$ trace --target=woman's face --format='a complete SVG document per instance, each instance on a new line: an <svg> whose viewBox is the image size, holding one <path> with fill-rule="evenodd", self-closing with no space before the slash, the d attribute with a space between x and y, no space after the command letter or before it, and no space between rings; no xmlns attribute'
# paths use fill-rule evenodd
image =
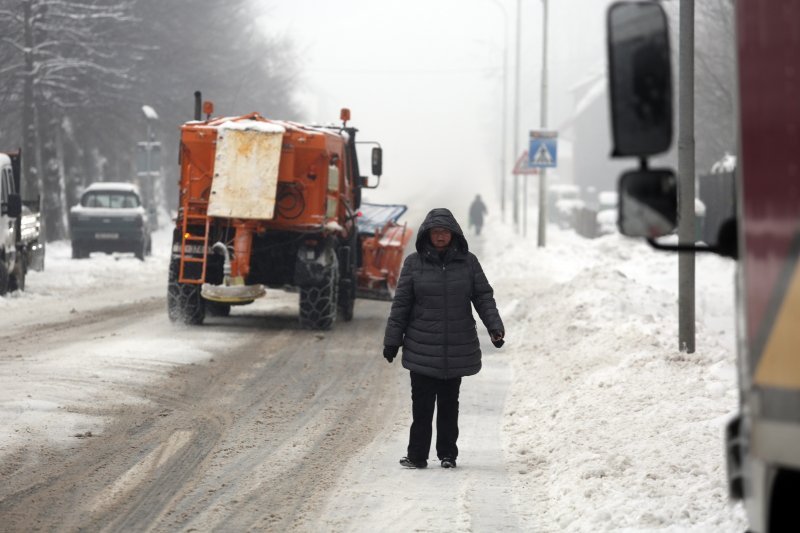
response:
<svg viewBox="0 0 800 533"><path fill-rule="evenodd" d="M452 234L450 230L446 228L442 227L435 227L430 230L430 240L433 246L438 250L443 250L449 246L452 238Z"/></svg>

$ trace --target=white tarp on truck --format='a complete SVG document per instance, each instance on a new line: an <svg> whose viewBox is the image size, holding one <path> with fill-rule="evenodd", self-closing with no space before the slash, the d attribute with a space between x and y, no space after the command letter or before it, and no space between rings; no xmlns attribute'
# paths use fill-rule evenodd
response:
<svg viewBox="0 0 800 533"><path fill-rule="evenodd" d="M219 126L213 179L208 211L208 215L216 217L256 219L272 219L274 214L278 176L283 134L285 130L282 126L272 123L250 120L227 122Z"/></svg>

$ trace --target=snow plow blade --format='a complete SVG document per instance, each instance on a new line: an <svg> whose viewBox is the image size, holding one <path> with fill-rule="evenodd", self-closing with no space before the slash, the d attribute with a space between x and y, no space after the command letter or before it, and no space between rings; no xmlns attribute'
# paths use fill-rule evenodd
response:
<svg viewBox="0 0 800 533"><path fill-rule="evenodd" d="M260 284L254 285L212 285L204 282L201 289L201 295L204 299L220 303L224 303L234 305L242 305L251 303L256 299L262 297L266 294L266 290L264 286Z"/></svg>
<svg viewBox="0 0 800 533"><path fill-rule="evenodd" d="M362 261L358 270L356 294L357 298L388 301L393 298L404 256L404 251L413 234L406 224L398 224L397 221L408 208L404 205L385 205L361 203L361 215L357 220L359 237L362 253Z"/></svg>

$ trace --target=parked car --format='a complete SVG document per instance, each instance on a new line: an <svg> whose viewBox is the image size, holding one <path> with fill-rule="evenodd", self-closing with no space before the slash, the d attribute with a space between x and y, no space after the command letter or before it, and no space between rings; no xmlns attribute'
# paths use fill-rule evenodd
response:
<svg viewBox="0 0 800 533"><path fill-rule="evenodd" d="M615 191L601 191L598 195L598 211L596 216L597 226L597 236L603 235L612 234L617 232L617 217L618 193Z"/></svg>
<svg viewBox="0 0 800 533"><path fill-rule="evenodd" d="M548 217L550 222L556 223L559 227L564 228L574 227L576 214L584 206L584 202L580 198L580 190L578 186L570 184L552 184L548 190Z"/></svg>
<svg viewBox="0 0 800 533"><path fill-rule="evenodd" d="M20 167L20 152L13 153L0 153L0 297L11 291L25 290L25 280L28 270L42 271L44 267L45 244L41 233L40 200L24 201L19 194L21 182Z"/></svg>
<svg viewBox="0 0 800 533"><path fill-rule="evenodd" d="M151 251L151 226L148 214L143 205L138 187L130 183L112 182L93 183L83 192L79 204L70 209L70 226L72 246L72 255L74 259L87 258L91 252L98 251L107 253L118 252L133 252L138 259L143 260Z"/></svg>

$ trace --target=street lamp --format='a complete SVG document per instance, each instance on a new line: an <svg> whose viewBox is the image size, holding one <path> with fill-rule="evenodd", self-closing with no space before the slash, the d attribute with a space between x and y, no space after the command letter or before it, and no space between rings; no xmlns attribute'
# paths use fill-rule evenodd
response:
<svg viewBox="0 0 800 533"><path fill-rule="evenodd" d="M548 116L548 60L548 0L542 0L543 6L543 33L542 56L542 63L540 117L542 131L547 128ZM547 206L546 199L547 190L546 173L546 168L541 168L539 175L539 199L538 220L537 247L544 247L546 243L546 210ZM526 190L526 201L527 199L527 188Z"/></svg>
<svg viewBox="0 0 800 533"><path fill-rule="evenodd" d="M156 187L154 181L160 174L160 143L154 141L154 134L152 126L153 121L160 119L157 113L150 105L143 105L141 109L147 121L147 133L145 141L137 143L137 150L138 154L137 163L137 173L145 187L145 192L148 202L148 206L151 210L155 208Z"/></svg>
<svg viewBox="0 0 800 533"><path fill-rule="evenodd" d="M507 152L507 104L508 62L508 12L502 3L498 0L487 0L499 8L503 16L503 33L504 37L503 60L502 116L501 125L501 144L500 167L500 188L501 212L504 219L506 206L505 197L506 158Z"/></svg>

